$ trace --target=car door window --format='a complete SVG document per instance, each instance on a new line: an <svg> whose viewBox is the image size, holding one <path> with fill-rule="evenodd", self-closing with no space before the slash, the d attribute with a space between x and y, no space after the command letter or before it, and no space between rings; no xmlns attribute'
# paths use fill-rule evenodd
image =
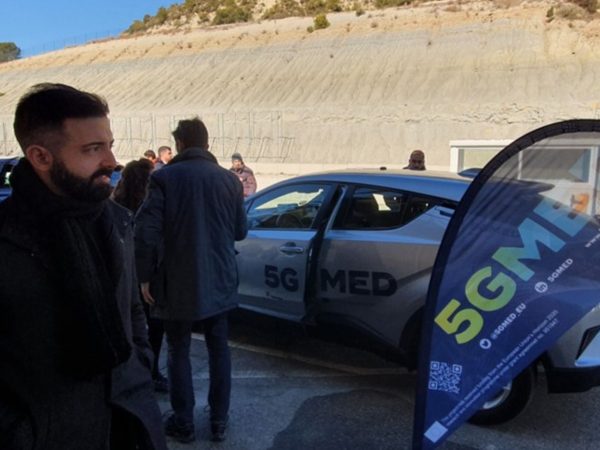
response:
<svg viewBox="0 0 600 450"><path fill-rule="evenodd" d="M329 189L328 185L310 184L287 186L273 190L255 199L252 203L247 215L250 229L308 229L312 227L316 217Z"/></svg>
<svg viewBox="0 0 600 450"><path fill-rule="evenodd" d="M397 228L413 220L440 202L436 199L397 191L362 187L354 190L348 206L336 220L333 228L342 229L380 229Z"/></svg>
<svg viewBox="0 0 600 450"><path fill-rule="evenodd" d="M404 223L408 223L415 219L433 207L442 203L439 199L423 196L414 195L410 198L404 219ZM446 201L443 205L449 206Z"/></svg>
<svg viewBox="0 0 600 450"><path fill-rule="evenodd" d="M349 205L335 223L333 228L352 229L387 228L399 227L402 223L402 217L406 207L407 197L404 193L370 188L357 188L352 195Z"/></svg>

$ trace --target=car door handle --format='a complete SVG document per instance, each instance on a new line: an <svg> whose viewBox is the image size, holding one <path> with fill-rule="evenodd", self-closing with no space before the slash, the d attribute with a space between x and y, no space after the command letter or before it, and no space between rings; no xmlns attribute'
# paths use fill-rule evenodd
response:
<svg viewBox="0 0 600 450"><path fill-rule="evenodd" d="M279 249L282 253L289 254L301 254L304 252L304 248L296 246L294 242L289 242L279 247Z"/></svg>

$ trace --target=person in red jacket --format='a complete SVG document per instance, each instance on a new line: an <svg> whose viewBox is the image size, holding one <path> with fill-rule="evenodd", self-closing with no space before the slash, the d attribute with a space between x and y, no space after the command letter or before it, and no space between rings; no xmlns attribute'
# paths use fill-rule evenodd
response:
<svg viewBox="0 0 600 450"><path fill-rule="evenodd" d="M243 186L243 190L245 198L255 193L257 189L257 185L253 170L246 166L240 153L235 152L232 156L232 166L229 170L237 175Z"/></svg>

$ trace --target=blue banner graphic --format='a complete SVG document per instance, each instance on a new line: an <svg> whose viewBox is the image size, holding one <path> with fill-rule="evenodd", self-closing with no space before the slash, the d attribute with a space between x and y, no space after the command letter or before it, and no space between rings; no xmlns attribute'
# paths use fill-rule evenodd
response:
<svg viewBox="0 0 600 450"><path fill-rule="evenodd" d="M600 225L597 216L600 205L598 172L600 141L600 120L575 120L550 125L529 133L502 150L476 177L457 208L443 239L433 271L424 317L414 428L413 447L427 449L438 447L457 428L477 412L481 423L506 420L529 399L517 398L532 365L567 331L600 303ZM504 405L481 412L481 407L493 397Z"/></svg>

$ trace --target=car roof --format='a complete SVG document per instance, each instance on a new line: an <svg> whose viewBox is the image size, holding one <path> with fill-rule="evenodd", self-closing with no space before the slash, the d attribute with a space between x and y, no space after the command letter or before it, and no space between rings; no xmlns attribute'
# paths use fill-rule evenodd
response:
<svg viewBox="0 0 600 450"><path fill-rule="evenodd" d="M321 182L326 181L330 182L359 184L371 186L375 186L408 191L455 201L460 201L473 178L464 177L454 173L438 171L419 171L396 169L345 169L345 170L321 172L294 177L278 183L271 187L304 182Z"/></svg>

